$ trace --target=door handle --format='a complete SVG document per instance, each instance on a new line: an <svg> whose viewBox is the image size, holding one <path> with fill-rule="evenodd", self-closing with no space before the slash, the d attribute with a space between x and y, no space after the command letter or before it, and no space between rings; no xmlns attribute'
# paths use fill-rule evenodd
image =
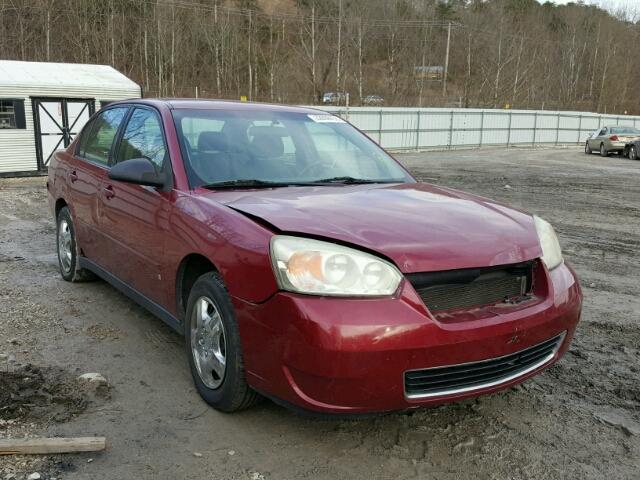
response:
<svg viewBox="0 0 640 480"><path fill-rule="evenodd" d="M114 197L115 195L115 193L112 186L110 185L107 186L103 188L104 196L108 199L110 199Z"/></svg>
<svg viewBox="0 0 640 480"><path fill-rule="evenodd" d="M70 181L73 183L78 180L78 176L76 172L77 171L71 171L68 176Z"/></svg>

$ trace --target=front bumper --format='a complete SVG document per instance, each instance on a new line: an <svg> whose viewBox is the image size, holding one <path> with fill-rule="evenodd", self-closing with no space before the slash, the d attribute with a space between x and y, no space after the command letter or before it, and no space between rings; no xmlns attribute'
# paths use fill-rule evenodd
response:
<svg viewBox="0 0 640 480"><path fill-rule="evenodd" d="M242 340L247 380L255 389L284 402L308 410L331 413L362 413L405 409L454 401L504 389L533 376L559 359L568 348L580 316L582 296L579 284L571 268L564 264L547 273L548 292L543 300L529 307L504 311L488 310L481 317L452 322L439 320L432 316L411 285L405 281L396 297L379 299L349 299L308 296L279 292L263 304L252 304L234 298ZM485 387L453 394L413 398L405 392L404 375L406 371L453 365L502 357L541 343L559 335L564 335L555 354L543 364L514 378Z"/></svg>

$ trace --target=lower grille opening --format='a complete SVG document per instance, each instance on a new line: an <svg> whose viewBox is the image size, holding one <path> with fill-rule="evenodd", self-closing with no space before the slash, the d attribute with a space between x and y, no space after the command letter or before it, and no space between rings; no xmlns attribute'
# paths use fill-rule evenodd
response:
<svg viewBox="0 0 640 480"><path fill-rule="evenodd" d="M424 398L457 394L490 387L504 383L524 375L540 367L552 359L560 347L565 335L564 331L562 334L539 344L506 356L476 362L418 370L407 371L404 375L405 394L409 398Z"/></svg>
<svg viewBox="0 0 640 480"><path fill-rule="evenodd" d="M503 303L518 303L530 297L532 286L533 261L519 264L494 267L411 274L407 276L410 281L426 305L432 313L472 308Z"/></svg>

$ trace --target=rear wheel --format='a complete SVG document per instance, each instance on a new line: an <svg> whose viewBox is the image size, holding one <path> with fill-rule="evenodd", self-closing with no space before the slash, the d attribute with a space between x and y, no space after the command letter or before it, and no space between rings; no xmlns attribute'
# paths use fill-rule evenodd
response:
<svg viewBox="0 0 640 480"><path fill-rule="evenodd" d="M191 372L198 392L205 401L216 409L226 412L233 412L250 407L261 397L247 385L245 378L239 330L232 304L221 277L215 271L200 276L190 292L185 319L185 339Z"/></svg>
<svg viewBox="0 0 640 480"><path fill-rule="evenodd" d="M603 143L601 143L599 152L601 157L608 157L609 154L605 147Z"/></svg>
<svg viewBox="0 0 640 480"><path fill-rule="evenodd" d="M584 150L585 154L590 155L592 152L591 148L588 141L585 144L585 148Z"/></svg>
<svg viewBox="0 0 640 480"><path fill-rule="evenodd" d="M638 158L638 154L635 145L632 145L629 150L628 155L629 159L633 160L637 160Z"/></svg>
<svg viewBox="0 0 640 480"><path fill-rule="evenodd" d="M58 213L56 220L56 226L57 254L60 273L64 280L72 282L77 282L91 280L96 277L89 271L79 267L79 258L74 223L69 208L65 205Z"/></svg>

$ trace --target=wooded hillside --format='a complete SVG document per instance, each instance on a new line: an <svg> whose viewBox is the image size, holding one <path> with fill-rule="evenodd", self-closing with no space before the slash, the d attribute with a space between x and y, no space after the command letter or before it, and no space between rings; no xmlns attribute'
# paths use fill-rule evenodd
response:
<svg viewBox="0 0 640 480"><path fill-rule="evenodd" d="M540 4L534 0L147 0L0 0L0 59L110 64L142 85L146 96L169 96L237 98L244 95L253 100L298 103L318 103L324 92L349 92L351 104L357 105L365 95L382 95L386 105L423 106L472 106L561 109L640 114L640 71L634 62L640 45L640 24L632 22L632 11L615 16L593 6ZM435 70L415 67L445 67L448 30L451 46L446 87Z"/></svg>

